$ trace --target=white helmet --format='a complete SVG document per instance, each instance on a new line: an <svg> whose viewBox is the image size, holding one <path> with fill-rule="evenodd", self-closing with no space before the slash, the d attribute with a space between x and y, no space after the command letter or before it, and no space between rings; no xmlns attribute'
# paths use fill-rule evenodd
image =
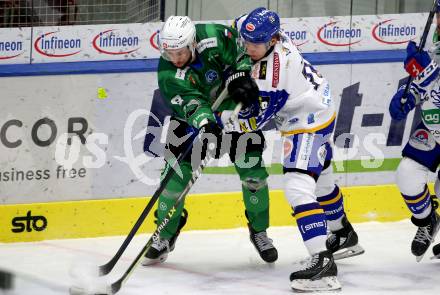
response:
<svg viewBox="0 0 440 295"><path fill-rule="evenodd" d="M195 26L189 17L185 16L170 16L166 21L158 35L159 39L158 41L160 52L163 58L169 60L169 59L166 53L166 49L178 49L188 47L190 51L194 54L196 37L196 31Z"/></svg>

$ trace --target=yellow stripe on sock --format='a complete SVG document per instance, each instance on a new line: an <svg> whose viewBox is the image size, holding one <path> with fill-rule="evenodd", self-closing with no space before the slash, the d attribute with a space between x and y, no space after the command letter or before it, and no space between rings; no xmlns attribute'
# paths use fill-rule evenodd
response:
<svg viewBox="0 0 440 295"><path fill-rule="evenodd" d="M317 214L322 214L324 213L323 209L313 209L315 210L311 210L299 213L295 215L295 217L297 220L301 218Z"/></svg>
<svg viewBox="0 0 440 295"><path fill-rule="evenodd" d="M427 194L428 194L428 190L426 190L424 194L419 198L415 200L408 200L404 198L405 202L409 204L414 204L419 202L425 198L426 198Z"/></svg>
<svg viewBox="0 0 440 295"><path fill-rule="evenodd" d="M319 203L321 206L333 204L339 201L342 197L342 195L340 191L339 191L338 195L334 198L330 200L326 201L319 202Z"/></svg>

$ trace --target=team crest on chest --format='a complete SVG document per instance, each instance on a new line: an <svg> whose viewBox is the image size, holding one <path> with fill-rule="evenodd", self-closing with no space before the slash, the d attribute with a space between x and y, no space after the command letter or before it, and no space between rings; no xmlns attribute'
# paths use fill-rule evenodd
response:
<svg viewBox="0 0 440 295"><path fill-rule="evenodd" d="M208 83L211 84L218 79L218 74L217 72L213 70L210 70L205 73L205 78Z"/></svg>

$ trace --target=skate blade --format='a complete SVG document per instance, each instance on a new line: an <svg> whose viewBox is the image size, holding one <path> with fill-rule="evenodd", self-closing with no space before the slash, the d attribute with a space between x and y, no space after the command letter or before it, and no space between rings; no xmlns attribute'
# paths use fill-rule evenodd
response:
<svg viewBox="0 0 440 295"><path fill-rule="evenodd" d="M418 256L416 256L416 262L420 262L423 258L425 254Z"/></svg>
<svg viewBox="0 0 440 295"><path fill-rule="evenodd" d="M360 255L364 253L365 251L361 246L357 244L357 245L346 248L341 249L333 253L334 260L338 260L351 257Z"/></svg>
<svg viewBox="0 0 440 295"><path fill-rule="evenodd" d="M325 277L318 280L314 280L300 279L291 281L291 288L294 292L303 293L319 292L334 291L341 291L341 286L336 276L331 276L329 277Z"/></svg>
<svg viewBox="0 0 440 295"><path fill-rule="evenodd" d="M149 259L151 258L144 257L144 259L141 263L141 265L146 267L158 264L165 262L168 256L168 254L165 254L155 259Z"/></svg>
<svg viewBox="0 0 440 295"><path fill-rule="evenodd" d="M432 240L429 244L427 249L426 249L425 253L421 254L423 255L416 256L416 261L419 262L422 260L429 247L432 243L434 240L436 236L439 231L440 227L440 223L439 221L432 236ZM440 256L438 255L430 258L432 259L439 258L438 256Z"/></svg>
<svg viewBox="0 0 440 295"><path fill-rule="evenodd" d="M433 256L429 258L432 260L437 259L440 259L440 254L436 255Z"/></svg>

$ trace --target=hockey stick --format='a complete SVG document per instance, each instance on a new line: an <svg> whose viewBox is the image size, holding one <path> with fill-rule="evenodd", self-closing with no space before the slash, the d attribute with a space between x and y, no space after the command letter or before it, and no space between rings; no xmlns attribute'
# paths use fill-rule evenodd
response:
<svg viewBox="0 0 440 295"><path fill-rule="evenodd" d="M207 155L202 161L197 170L193 171L192 177L188 184L175 201L173 206L166 214L164 219L158 226L146 244L139 253L135 259L121 277L121 278L116 281L107 287L107 294L115 294L121 289L122 285L129 277L140 262L142 258L147 252L151 246L153 242L158 239L161 232L167 225L170 221L176 211L176 209L182 201L192 186L201 174L203 169L207 165L211 158ZM242 107L241 103L237 104L237 105L225 126L227 126L233 123Z"/></svg>
<svg viewBox="0 0 440 295"><path fill-rule="evenodd" d="M417 52L420 53L423 49L425 45L426 41L435 13L437 5L438 0L434 0L434 2L429 14L427 21L425 25L423 33L419 43ZM414 78L410 75L407 80L405 90L401 100L402 105L406 103L407 99L406 97L410 88L410 85Z"/></svg>
<svg viewBox="0 0 440 295"><path fill-rule="evenodd" d="M181 163L183 159L191 153L193 145L193 143L191 143L184 152L180 154L174 162L171 168L165 176L161 182L159 188L157 189L144 209L133 227L116 253L106 264L99 266L98 270L98 274L101 276L108 274L114 267L128 246L138 230L151 210L155 203L158 199L160 195L164 190L171 178L174 174L176 169ZM220 94L212 106L212 110L215 111L225 99L227 95L227 89L225 88Z"/></svg>

